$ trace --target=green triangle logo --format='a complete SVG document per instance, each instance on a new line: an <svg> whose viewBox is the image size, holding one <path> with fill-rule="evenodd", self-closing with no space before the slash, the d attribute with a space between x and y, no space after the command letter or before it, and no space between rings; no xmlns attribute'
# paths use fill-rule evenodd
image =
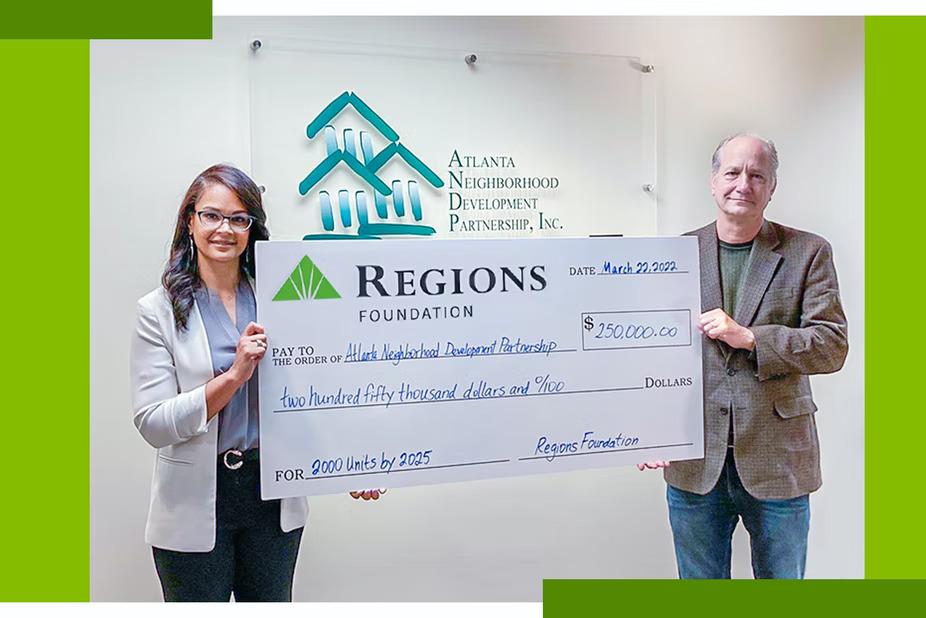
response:
<svg viewBox="0 0 926 618"><path fill-rule="evenodd" d="M342 298L338 292L308 256L304 256L272 299L273 301L335 299Z"/></svg>

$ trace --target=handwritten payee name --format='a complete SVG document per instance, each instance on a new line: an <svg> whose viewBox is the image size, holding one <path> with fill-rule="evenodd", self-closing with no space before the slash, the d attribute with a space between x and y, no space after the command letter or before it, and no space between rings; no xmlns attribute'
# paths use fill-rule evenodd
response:
<svg viewBox="0 0 926 618"><path fill-rule="evenodd" d="M348 343L344 358L345 362L390 361L396 366L403 360L498 355L513 354L551 354L559 347L556 341L542 338L536 341L527 341L517 338L502 336L491 341L473 344L466 342L402 343L397 344L385 343L367 345L362 343Z"/></svg>

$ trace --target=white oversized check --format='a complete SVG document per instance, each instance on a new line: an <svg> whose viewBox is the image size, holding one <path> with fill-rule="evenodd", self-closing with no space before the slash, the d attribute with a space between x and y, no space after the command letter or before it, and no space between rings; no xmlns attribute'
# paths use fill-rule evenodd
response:
<svg viewBox="0 0 926 618"><path fill-rule="evenodd" d="M640 238L258 242L257 247L257 317L267 330L269 349L259 368L261 474L263 499L612 466L658 459L682 459L703 457L701 342L695 323L700 310L698 247L694 237Z"/></svg>

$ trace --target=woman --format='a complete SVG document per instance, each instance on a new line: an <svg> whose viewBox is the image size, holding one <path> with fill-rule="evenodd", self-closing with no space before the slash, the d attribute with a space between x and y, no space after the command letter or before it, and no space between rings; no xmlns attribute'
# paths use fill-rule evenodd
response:
<svg viewBox="0 0 926 618"><path fill-rule="evenodd" d="M256 320L253 286L255 241L269 239L259 189L242 171L228 165L216 165L202 172L189 187L180 208L162 285L138 301L138 317L131 350L134 423L145 440L158 449L146 532L166 601L227 601L233 592L237 601L291 601L293 574L308 507L304 497L261 502L259 482L257 395L257 365L266 352L268 338Z"/></svg>

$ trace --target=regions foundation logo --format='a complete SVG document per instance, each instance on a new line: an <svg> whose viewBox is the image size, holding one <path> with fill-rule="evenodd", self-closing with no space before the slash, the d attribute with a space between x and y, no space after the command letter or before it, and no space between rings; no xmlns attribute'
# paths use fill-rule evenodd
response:
<svg viewBox="0 0 926 618"><path fill-rule="evenodd" d="M323 134L327 155L299 184L299 193L304 196L314 190L331 171L340 166L348 169L365 188L360 190L341 188L335 190L317 189L317 196L324 233L306 235L303 239L360 238L377 238L389 235L433 235L434 228L419 223L423 217L421 194L418 182L424 181L436 189L445 185L438 175L400 141L398 133L353 92L344 92L328 104L306 127L306 136L311 140ZM342 129L340 144L338 132L331 123L349 105L376 130L376 134L351 127ZM398 156L413 177L385 178L384 166ZM375 141L385 141L385 145L377 151Z"/></svg>
<svg viewBox="0 0 926 618"><path fill-rule="evenodd" d="M342 297L321 271L308 256L304 256L271 300L275 301L338 299Z"/></svg>

